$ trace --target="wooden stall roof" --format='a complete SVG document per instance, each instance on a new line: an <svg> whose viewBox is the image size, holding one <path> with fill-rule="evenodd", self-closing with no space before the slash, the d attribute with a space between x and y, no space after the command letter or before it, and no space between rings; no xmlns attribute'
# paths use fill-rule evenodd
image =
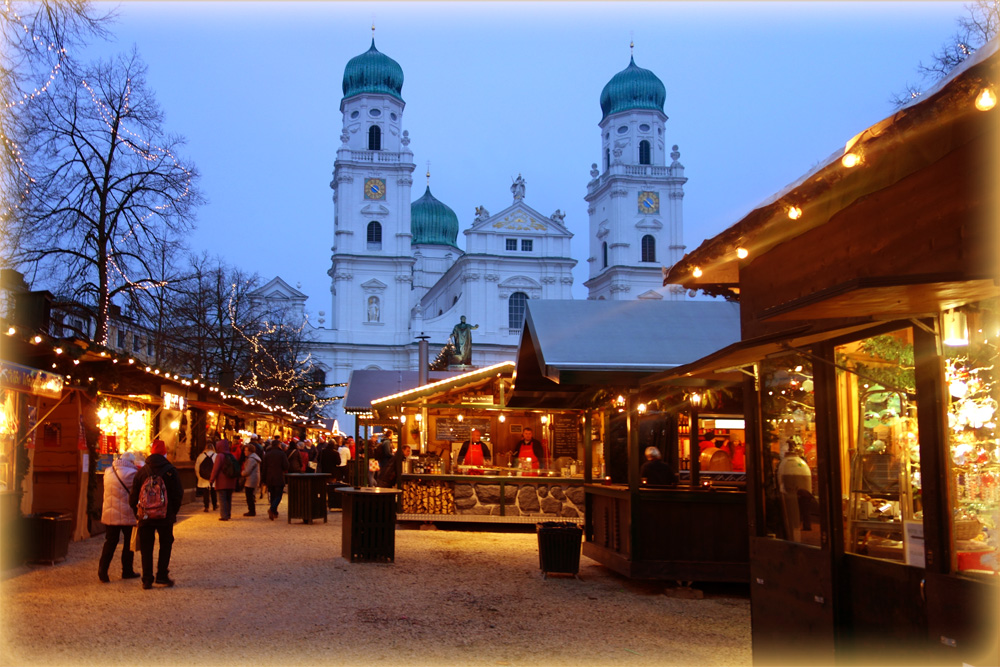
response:
<svg viewBox="0 0 1000 667"><path fill-rule="evenodd" d="M376 411L380 416L396 412L392 409L417 402L433 402L435 397L443 397L454 392L471 390L492 383L498 378L510 378L514 370L514 362L503 362L495 365L459 374L422 386L416 387L373 399L369 408Z"/></svg>
<svg viewBox="0 0 1000 667"><path fill-rule="evenodd" d="M775 334L739 341L695 361L648 377L641 383L645 388L659 385L682 386L711 386L714 382L732 382L740 379L740 369L774 355L796 350L820 341L839 337L870 327L870 323L816 332L812 326L807 324Z"/></svg>
<svg viewBox="0 0 1000 667"><path fill-rule="evenodd" d="M345 394L343 406L346 414L366 414L371 412L373 399L411 389L419 386L419 371L369 370L354 370L351 374ZM436 381L461 374L456 371L430 371L428 375L429 381Z"/></svg>
<svg viewBox="0 0 1000 667"><path fill-rule="evenodd" d="M859 133L809 172L755 208L725 231L707 240L664 273L664 284L677 284L734 299L739 293L739 268L774 247L826 223L837 214L892 186L911 173L934 168L942 179L961 177L942 168L944 155L996 123L1000 110L980 111L972 104L982 87L1000 80L999 40L995 37L928 91L888 117ZM920 290L899 280L896 284L858 285L859 291L849 297L846 284L840 294L831 294L796 313L794 318L838 317L850 312L860 299L868 309L894 309L896 316L931 311L938 312L956 304L996 294L988 289L956 295L945 276L938 288ZM853 151L863 154L864 166L851 170L841 164L844 154ZM770 317L790 319L794 306L773 309ZM788 210L796 206L801 209L801 218L789 220ZM749 250L749 258L738 258L736 248ZM965 280L997 276L961 276Z"/></svg>
<svg viewBox="0 0 1000 667"><path fill-rule="evenodd" d="M529 301L517 359L512 396L508 404L514 407L572 408L582 394L602 386L637 386L642 379L700 358L740 339L738 305L722 301L657 301L641 300L619 301L588 300L584 301Z"/></svg>

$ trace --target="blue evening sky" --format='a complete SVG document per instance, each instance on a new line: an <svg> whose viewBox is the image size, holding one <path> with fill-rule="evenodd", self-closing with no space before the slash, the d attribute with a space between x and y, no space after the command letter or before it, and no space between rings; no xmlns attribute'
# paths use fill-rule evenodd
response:
<svg viewBox="0 0 1000 667"><path fill-rule="evenodd" d="M960 2L230 2L127 2L120 5L114 40L89 49L94 56L129 49L134 42L149 67L149 82L165 112L167 129L187 137L185 156L197 164L208 204L201 208L190 247L209 250L267 280L278 275L307 294L312 323L330 307L328 270L333 236L332 169L341 129L342 76L347 60L369 49L374 19L376 46L404 69L404 121L415 157L413 200L423 195L428 160L433 194L457 213L463 231L472 223L477 205L496 213L511 203L510 183L520 172L527 183L525 202L546 216L559 207L574 237L575 297L585 298L588 217L584 199L591 164L600 161L600 92L611 77L629 64L629 39L634 39L636 65L654 71L666 87L667 145L678 144L688 180L684 202L684 241L689 250L724 229L839 148L861 130L893 112L889 96L918 79L915 68L951 37L964 10Z"/></svg>

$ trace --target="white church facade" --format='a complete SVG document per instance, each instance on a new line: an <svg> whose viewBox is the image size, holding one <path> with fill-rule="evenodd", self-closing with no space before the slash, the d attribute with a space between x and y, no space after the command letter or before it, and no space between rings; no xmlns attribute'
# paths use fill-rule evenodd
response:
<svg viewBox="0 0 1000 667"><path fill-rule="evenodd" d="M458 247L459 219L452 209L432 196L429 181L421 197L413 199L415 162L407 129L403 129L402 67L375 48L374 39L369 50L347 62L343 79L342 130L331 182L334 204L329 321L308 326L314 363L326 372L328 383L346 383L353 370L418 370L418 337L427 336L432 360L463 316L474 329L471 366L480 367L515 359L527 302L535 299L572 300L574 258L569 245L573 236L558 210L547 216L531 207L526 197L527 185L520 175L511 187L511 204L493 215L481 207L463 232L465 249ZM585 198L589 205L588 299L681 298L662 286L662 266L670 266L682 256L682 206L684 177L676 145L670 154L665 149L664 86L652 72L636 67L634 61L608 83L601 95L603 170L594 165ZM326 416L339 419L342 427L351 422L338 403Z"/></svg>

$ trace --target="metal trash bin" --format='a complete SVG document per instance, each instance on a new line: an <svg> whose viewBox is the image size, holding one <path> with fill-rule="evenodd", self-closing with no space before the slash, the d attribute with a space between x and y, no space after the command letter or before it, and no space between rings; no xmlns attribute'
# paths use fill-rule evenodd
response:
<svg viewBox="0 0 1000 667"><path fill-rule="evenodd" d="M339 488L336 492L342 495L343 505L342 528L342 556L352 562L394 562L396 511L397 497L401 490L372 487L357 488L349 487Z"/></svg>
<svg viewBox="0 0 1000 667"><path fill-rule="evenodd" d="M307 524L322 517L324 524L327 520L327 509L326 485L332 475L325 473L286 473L285 477L288 487L287 523L291 523L292 519L301 519Z"/></svg>
<svg viewBox="0 0 1000 667"><path fill-rule="evenodd" d="M543 522L536 525L538 539L540 568L543 574L543 578L547 578L547 574L554 573L577 575L579 570L583 528L571 522Z"/></svg>
<svg viewBox="0 0 1000 667"><path fill-rule="evenodd" d="M28 562L54 564L67 558L72 524L72 516L57 511L25 515L27 558Z"/></svg>

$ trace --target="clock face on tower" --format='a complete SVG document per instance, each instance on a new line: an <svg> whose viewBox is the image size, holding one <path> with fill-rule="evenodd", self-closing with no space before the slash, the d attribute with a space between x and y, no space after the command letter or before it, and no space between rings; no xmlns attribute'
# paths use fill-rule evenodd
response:
<svg viewBox="0 0 1000 667"><path fill-rule="evenodd" d="M385 182L383 179L375 178L368 178L364 184L364 198L370 200L380 200L385 198Z"/></svg>
<svg viewBox="0 0 1000 667"><path fill-rule="evenodd" d="M659 197L658 193L646 191L640 191L638 194L638 212L645 214L655 214L659 212Z"/></svg>

